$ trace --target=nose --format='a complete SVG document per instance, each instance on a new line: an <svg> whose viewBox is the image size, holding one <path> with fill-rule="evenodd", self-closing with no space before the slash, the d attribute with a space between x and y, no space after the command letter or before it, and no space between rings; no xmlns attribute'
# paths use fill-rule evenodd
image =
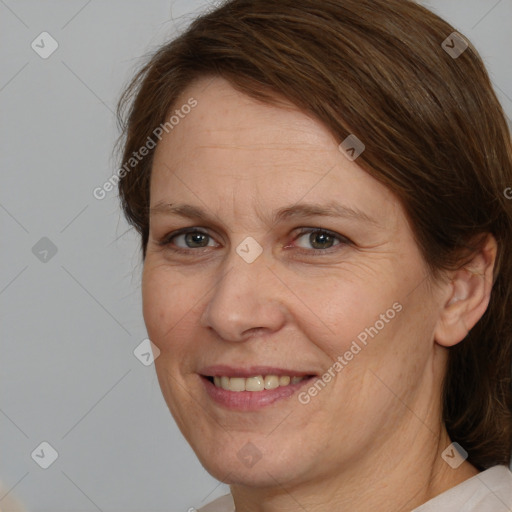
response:
<svg viewBox="0 0 512 512"><path fill-rule="evenodd" d="M275 332L282 328L286 321L286 310L283 299L285 292L282 284L272 271L268 268L263 255L251 263L247 263L234 250L213 288L213 293L208 301L202 314L200 322L202 326L212 329L219 337L228 342L240 342L249 339L255 332L266 334Z"/></svg>

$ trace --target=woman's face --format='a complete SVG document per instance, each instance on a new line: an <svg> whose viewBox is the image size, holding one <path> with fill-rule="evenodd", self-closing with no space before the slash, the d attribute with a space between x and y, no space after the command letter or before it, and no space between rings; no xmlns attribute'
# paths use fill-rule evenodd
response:
<svg viewBox="0 0 512 512"><path fill-rule="evenodd" d="M182 116L157 147L152 171L150 233L143 273L143 309L149 337L161 351L155 365L163 395L179 427L207 470L224 482L262 486L310 481L365 461L375 463L382 457L405 458L407 450L396 453L396 446L412 446L419 436L428 435L430 417L438 419L440 384L444 360L433 338L441 307L439 288L429 285L424 264L401 206L392 193L339 151L339 142L317 121L294 108L285 109L259 103L236 91L222 78L197 81L184 93L175 110L192 98L198 102Z"/></svg>

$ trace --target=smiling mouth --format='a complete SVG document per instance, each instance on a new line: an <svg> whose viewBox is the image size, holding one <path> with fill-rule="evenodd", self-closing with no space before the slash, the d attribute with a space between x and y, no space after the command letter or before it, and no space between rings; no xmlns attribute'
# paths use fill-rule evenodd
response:
<svg viewBox="0 0 512 512"><path fill-rule="evenodd" d="M313 375L298 376L274 375L257 375L248 378L240 377L218 376L204 376L216 387L227 391L240 392L246 391L253 392L260 392L266 390L272 390L281 387L286 387L297 384L314 377Z"/></svg>

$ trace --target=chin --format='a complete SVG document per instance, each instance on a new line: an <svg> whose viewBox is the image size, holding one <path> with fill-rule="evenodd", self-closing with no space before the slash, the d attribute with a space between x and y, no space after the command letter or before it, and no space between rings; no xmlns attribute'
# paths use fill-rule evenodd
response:
<svg viewBox="0 0 512 512"><path fill-rule="evenodd" d="M297 453L297 445L285 446L284 441L273 441L271 445L264 434L258 436L253 434L249 436L245 433L240 435L223 433L224 444L213 443L208 445L192 446L199 460L207 472L218 480L230 485L238 485L254 487L266 487L275 486L277 481L282 485L291 485L301 479L301 475L311 475L312 468L306 469L305 452ZM247 441L250 437L254 441Z"/></svg>

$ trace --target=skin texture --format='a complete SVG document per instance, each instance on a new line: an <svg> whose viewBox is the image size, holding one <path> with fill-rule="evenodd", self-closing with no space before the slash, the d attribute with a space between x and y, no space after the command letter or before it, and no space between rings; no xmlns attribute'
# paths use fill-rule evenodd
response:
<svg viewBox="0 0 512 512"><path fill-rule="evenodd" d="M262 104L236 91L223 78L204 79L189 86L175 108L194 96L199 104L165 136L156 148L151 185L151 205L186 203L205 209L214 222L169 215L162 207L151 214L149 239L143 273L143 312L150 339L162 351L154 363L163 395L177 423L203 465L213 476L230 484L238 511L298 510L408 511L478 472L466 461L455 471L440 456L450 442L440 418L440 397L448 346L460 342L484 312L488 304L496 246L492 236L466 269L447 274L442 281L431 281L403 210L395 195L339 152L337 140L318 122L290 105L286 108ZM207 365L224 364L232 366L267 365L322 375L365 329L374 324L396 302L403 307L308 404L301 404L295 395L253 412L229 411L209 399L198 373ZM296 218L272 223L272 212L282 207L306 202L324 205L331 201L363 212L375 222L351 218L320 217ZM250 265L236 253L237 246L250 235L263 247L263 253ZM179 235L166 246L158 244L176 230L196 227L208 235L198 243ZM250 441L262 458L250 468L236 454ZM342 237L327 243L320 235L299 234L300 228L327 229ZM189 251L183 255L172 251L172 247Z"/></svg>

